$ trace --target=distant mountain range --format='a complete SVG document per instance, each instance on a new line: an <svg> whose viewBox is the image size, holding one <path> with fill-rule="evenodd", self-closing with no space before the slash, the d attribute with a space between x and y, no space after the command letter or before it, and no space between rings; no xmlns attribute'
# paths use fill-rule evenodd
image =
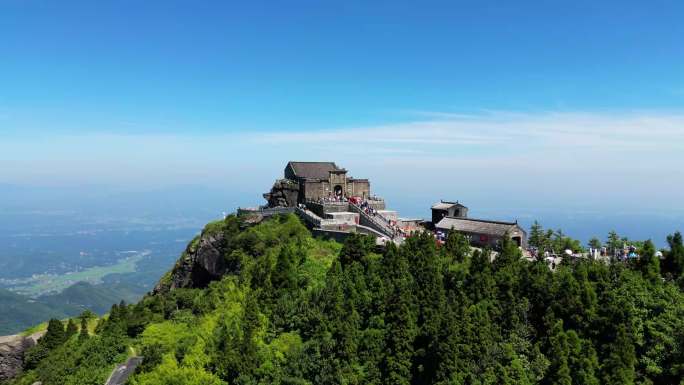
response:
<svg viewBox="0 0 684 385"><path fill-rule="evenodd" d="M77 315L87 309L99 314L103 314L109 310L112 304L118 303L123 300L129 303L137 301L142 293L132 291L129 285L94 285L80 281L58 294L43 296L36 299L14 293L5 289L0 289L0 335L5 335L17 333L43 320L54 318L63 319Z"/></svg>

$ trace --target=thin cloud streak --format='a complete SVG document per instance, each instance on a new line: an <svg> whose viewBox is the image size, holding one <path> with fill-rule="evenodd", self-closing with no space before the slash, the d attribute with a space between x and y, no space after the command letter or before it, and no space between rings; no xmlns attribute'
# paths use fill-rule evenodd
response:
<svg viewBox="0 0 684 385"><path fill-rule="evenodd" d="M566 148L570 146L580 148L602 148L608 151L631 150L678 149L684 148L684 114L670 113L636 113L616 114L551 112L538 114L503 112L494 112L480 116L454 115L435 113L437 119L387 125L330 130L314 132L266 133L252 139L266 143L308 143L343 142L372 144L379 143L402 145L429 145L446 146L461 145L481 147L515 144L540 149Z"/></svg>
<svg viewBox="0 0 684 385"><path fill-rule="evenodd" d="M289 160L332 160L350 169L355 175L372 178L379 192L396 201L408 196L443 197L456 196L476 202L498 202L508 205L513 197L520 203L539 202L560 205L572 202L614 203L614 207L628 207L645 200L663 208L675 205L684 186L684 151L684 113L653 113L603 114L595 113L526 113L492 112L481 116L455 117L356 128L295 132L195 134L189 129L182 133L114 134L103 132L78 135L55 133L40 137L10 137L0 142L0 166L0 183L82 184L89 183L154 187L192 182L210 186L240 186L261 193L276 178L281 177L283 164Z"/></svg>

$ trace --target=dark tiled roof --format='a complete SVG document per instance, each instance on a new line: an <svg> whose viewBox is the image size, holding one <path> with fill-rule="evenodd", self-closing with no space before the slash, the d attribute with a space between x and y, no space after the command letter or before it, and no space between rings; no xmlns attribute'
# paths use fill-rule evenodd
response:
<svg viewBox="0 0 684 385"><path fill-rule="evenodd" d="M436 228L443 230L453 230L461 232L483 234L496 235L503 236L506 232L511 233L515 231L524 231L515 222L505 222L485 220L478 219L464 218L445 217L436 224Z"/></svg>
<svg viewBox="0 0 684 385"><path fill-rule="evenodd" d="M335 164L334 162L298 162L292 161L288 163L292 168L297 178L320 179L328 179L330 171L340 170Z"/></svg>
<svg viewBox="0 0 684 385"><path fill-rule="evenodd" d="M465 208L467 207L463 205L458 202L441 201L438 203L436 203L430 208L435 209L445 210L455 206Z"/></svg>

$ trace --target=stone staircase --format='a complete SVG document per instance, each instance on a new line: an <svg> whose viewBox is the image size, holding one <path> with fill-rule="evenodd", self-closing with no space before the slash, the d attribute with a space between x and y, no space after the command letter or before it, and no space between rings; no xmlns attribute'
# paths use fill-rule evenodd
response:
<svg viewBox="0 0 684 385"><path fill-rule="evenodd" d="M395 233L393 229L387 221L383 217L378 215L374 216L366 213L362 208L355 204L351 203L349 205L350 210L360 215L360 223L365 226L369 227L377 231L393 241L395 237Z"/></svg>

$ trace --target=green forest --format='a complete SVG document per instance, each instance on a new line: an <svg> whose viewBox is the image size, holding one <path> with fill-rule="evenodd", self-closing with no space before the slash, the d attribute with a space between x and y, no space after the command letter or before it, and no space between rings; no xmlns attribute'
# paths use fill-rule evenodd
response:
<svg viewBox="0 0 684 385"><path fill-rule="evenodd" d="M314 238L296 216L286 215L248 226L235 216L207 225L200 237L222 233L221 256L230 267L230 273L204 287L165 290L146 296L136 304L115 304L107 316L96 320L91 313L66 321L50 320L46 336L27 353L24 374L10 383L16 385L42 381L43 385L103 384L114 366L137 354L145 358L128 383L133 385L380 384L412 385L427 384L566 384L684 384L684 247L680 233L668 237L669 247L661 261L651 241L640 243L639 260L609 264L584 259L564 263L552 272L544 261L527 262L513 243L504 242L493 261L489 250L472 250L465 237L451 232L442 246L428 233L412 236L401 245L378 250L372 238L353 234L343 244ZM540 231L538 242L551 242Z"/></svg>

